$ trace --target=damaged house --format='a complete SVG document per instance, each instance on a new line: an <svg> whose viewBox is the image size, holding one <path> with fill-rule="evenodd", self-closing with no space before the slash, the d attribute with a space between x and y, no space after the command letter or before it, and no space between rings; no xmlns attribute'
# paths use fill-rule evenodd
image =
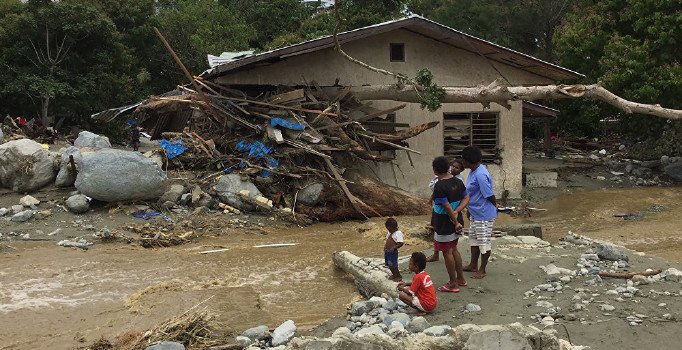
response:
<svg viewBox="0 0 682 350"><path fill-rule="evenodd" d="M583 75L567 69L458 31L417 15L337 34L344 51L351 56L370 65L408 76L414 76L419 69L428 68L439 86L457 86L472 87L489 84L501 77L512 86L543 85L576 80ZM522 187L522 120L524 116L532 117L555 116L557 111L537 104L520 101L510 101L511 110L494 103L487 108L477 103L445 103L436 112L421 109L419 103L407 103L405 107L382 117L387 123L378 127L380 131L398 130L402 127L435 121L438 125L409 140L409 147L421 153L417 155L406 152L395 152L395 160L391 162L355 162L355 169L383 182L422 196L428 196L428 179L432 176L431 161L436 156L445 155L453 159L459 157L461 149L468 145L476 145L482 149L485 163L494 179L495 191L499 197L507 191L510 198L520 198ZM333 37L329 36L266 52L225 60L205 73L204 77L226 85L273 85L300 86L312 81L322 87L394 84L395 78L372 72L347 60L335 51ZM396 105L395 101L371 101L371 108L386 110Z"/></svg>

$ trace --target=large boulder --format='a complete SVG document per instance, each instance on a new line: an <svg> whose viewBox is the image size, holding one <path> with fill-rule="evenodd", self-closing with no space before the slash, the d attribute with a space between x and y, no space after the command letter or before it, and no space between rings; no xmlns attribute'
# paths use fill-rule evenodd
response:
<svg viewBox="0 0 682 350"><path fill-rule="evenodd" d="M667 165L664 169L665 174L672 179L677 182L682 182L682 162L678 162L680 161Z"/></svg>
<svg viewBox="0 0 682 350"><path fill-rule="evenodd" d="M82 154L81 164L76 180L75 185L79 192L87 196L98 200L107 202L156 199L164 193L166 176L156 163L138 152L125 151L112 149L107 149L96 152Z"/></svg>
<svg viewBox="0 0 682 350"><path fill-rule="evenodd" d="M74 164L77 166L80 161L82 157L80 149L74 146L69 147L61 150L61 154L60 167L55 181L55 185L59 187L67 187L72 186L75 182L77 173L77 169L71 169L70 162L70 156L73 156L74 160Z"/></svg>
<svg viewBox="0 0 682 350"><path fill-rule="evenodd" d="M240 209L249 208L240 198L238 194L242 191L248 191L249 197L254 199L259 196L263 196L258 189L252 182L245 180L238 174L229 174L221 176L218 182L215 186L215 190L218 196L223 203L227 204Z"/></svg>
<svg viewBox="0 0 682 350"><path fill-rule="evenodd" d="M79 133L77 138L74 142L74 146L80 148L111 148L111 144L108 137L100 135L87 131L83 131Z"/></svg>
<svg viewBox="0 0 682 350"><path fill-rule="evenodd" d="M45 149L38 143L32 140L26 139L22 139L5 143L0 146L0 186L11 189L16 192L31 192L39 189L49 184L54 180L56 173L55 164L55 158L53 154Z"/></svg>

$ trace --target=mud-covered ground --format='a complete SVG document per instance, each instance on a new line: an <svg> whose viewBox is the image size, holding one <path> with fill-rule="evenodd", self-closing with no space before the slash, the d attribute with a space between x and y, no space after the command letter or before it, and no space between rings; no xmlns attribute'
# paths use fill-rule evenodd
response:
<svg viewBox="0 0 682 350"><path fill-rule="evenodd" d="M19 224L0 218L0 349L71 349L82 347L103 336L111 339L127 332L142 332L205 301L201 306L214 315L227 331L239 331L262 323L273 327L291 318L304 330L313 328L325 320L344 314L345 306L359 298L351 281L332 266L330 256L334 251L348 250L358 255L381 257L385 234L381 218L359 223L317 224L303 228L264 216L231 216L220 214L169 213L168 217L145 221L131 217L134 207L101 206L84 215L77 216L66 212L59 206L71 191L49 188L32 195L42 201L37 209L50 211L46 217ZM682 261L680 204L682 200L681 188L623 188L587 190L583 187L562 187L549 201L534 200L532 205L549 209L530 218L513 218L501 214L498 223L538 222L543 225L546 239L554 243L569 231L614 242L650 254L678 262ZM547 279L537 265L553 262L568 268L576 259L559 255L555 257L532 258L524 265L500 257L491 264L491 276L482 282L473 282L462 294L450 296L456 302L435 316L437 321L455 324L470 322L482 323L535 322L527 317L535 310L518 299L524 292ZM619 344L618 348L633 348L641 338L644 344L660 341L661 337L679 342L679 335L672 330L678 323L645 323L638 327L622 326L622 320L592 311L585 325L577 321L567 326L573 342L599 349L606 344ZM176 230L191 232L192 243L167 248L145 249L136 242L140 234L130 231L131 225L154 231L168 218L178 223ZM430 244L419 239L428 217L403 217L398 219L409 240L401 252L429 249ZM58 247L57 240L83 238L95 243L89 250ZM460 300L480 304L484 312L472 317L461 314ZM653 260L639 256L633 269L667 266L665 261ZM639 309L635 302L616 306L618 312L635 311L654 316L656 308ZM0 208L17 204L21 196L3 191L0 195ZM106 242L93 236L106 227L122 240ZM624 332L631 343L602 341L609 334ZM679 310L679 297L659 301L667 304L669 314ZM277 248L257 248L253 246L291 242L297 245ZM638 213L637 220L626 220L612 216L621 213ZM205 254L201 252L221 249L229 250Z"/></svg>

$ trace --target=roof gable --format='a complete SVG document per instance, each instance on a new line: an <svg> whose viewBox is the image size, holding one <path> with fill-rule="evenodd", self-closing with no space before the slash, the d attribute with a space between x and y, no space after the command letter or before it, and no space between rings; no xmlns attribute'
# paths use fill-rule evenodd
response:
<svg viewBox="0 0 682 350"><path fill-rule="evenodd" d="M444 43L476 54L486 59L497 62L544 77L557 81L562 80L575 80L584 76L583 75L568 69L467 34L422 17L414 15L406 18L386 22L337 34L341 44L384 33L398 29L404 29ZM203 75L213 77L224 75L232 71L245 69L255 64L281 61L287 58L334 47L333 35L320 38L226 62L206 71Z"/></svg>

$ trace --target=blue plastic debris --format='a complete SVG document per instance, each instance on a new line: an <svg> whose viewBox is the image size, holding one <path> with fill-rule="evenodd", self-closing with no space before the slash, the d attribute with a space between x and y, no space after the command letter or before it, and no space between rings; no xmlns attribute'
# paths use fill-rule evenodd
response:
<svg viewBox="0 0 682 350"><path fill-rule="evenodd" d="M183 153L189 148L183 144L182 140L178 140L172 142L166 139L162 139L159 144L163 148L166 155L169 159L172 159Z"/></svg>
<svg viewBox="0 0 682 350"><path fill-rule="evenodd" d="M280 162L278 159L270 157L268 157L266 161L267 165L271 168L275 168L279 167L280 163Z"/></svg>
<svg viewBox="0 0 682 350"><path fill-rule="evenodd" d="M301 131L305 129L305 126L301 124L293 122L280 118L272 118L271 121L271 126L278 126L278 125L288 129Z"/></svg>
<svg viewBox="0 0 682 350"><path fill-rule="evenodd" d="M244 153L248 152L248 157L260 158L261 157L272 152L275 149L271 146L266 146L263 142L259 141L254 141L250 143L244 140L240 140L236 145L237 150Z"/></svg>
<svg viewBox="0 0 682 350"><path fill-rule="evenodd" d="M132 215L136 218L146 220L157 217L157 216L161 215L161 213L153 211L148 212L142 211L135 213Z"/></svg>

